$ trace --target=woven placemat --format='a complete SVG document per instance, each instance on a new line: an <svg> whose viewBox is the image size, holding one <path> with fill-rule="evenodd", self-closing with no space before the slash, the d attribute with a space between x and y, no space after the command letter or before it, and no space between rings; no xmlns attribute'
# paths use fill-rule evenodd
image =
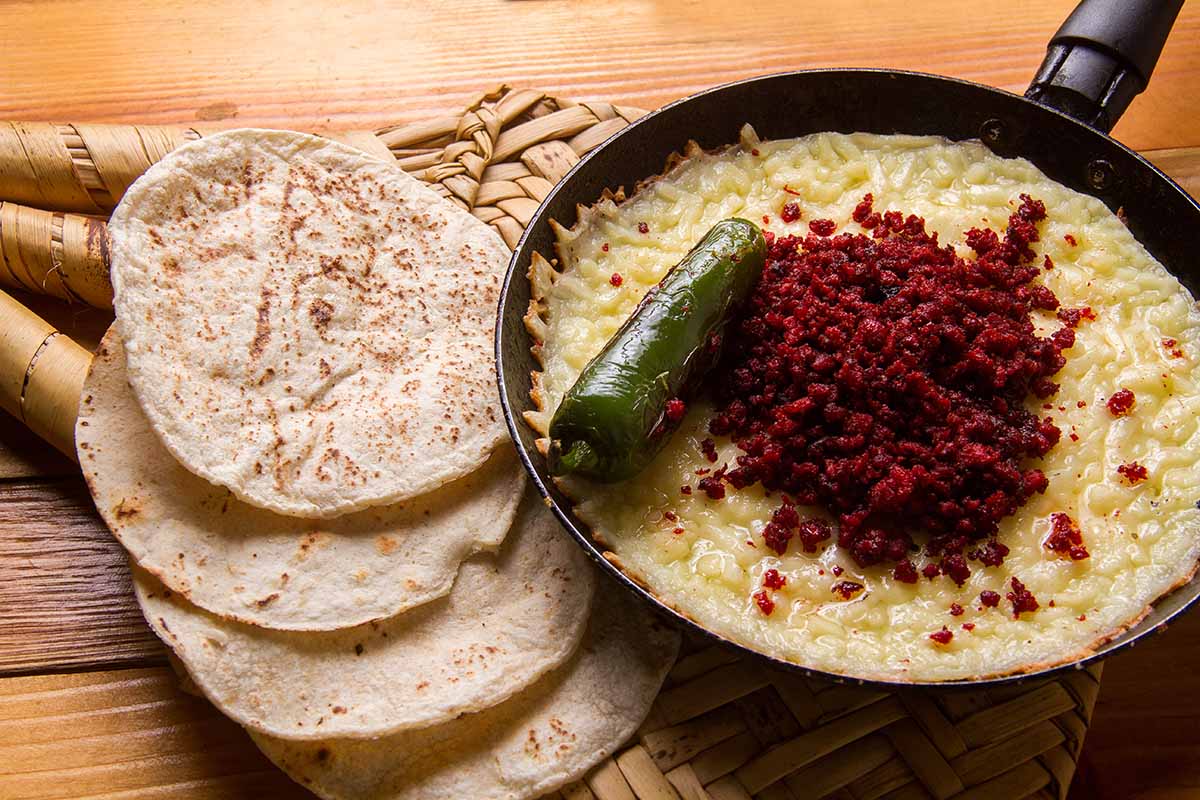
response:
<svg viewBox="0 0 1200 800"><path fill-rule="evenodd" d="M979 690L915 689L892 692L827 682L779 672L718 646L689 642L635 739L579 782L554 794L570 800L748 800L916 798L998 800L1065 798L1099 688L1100 666L1012 686ZM494 227L512 247L547 192L581 156L645 112L604 103L575 103L535 91L500 88L482 95L460 114L425 122L339 136L377 153L387 149L403 168ZM63 270L64 257L104 269L103 229L94 219L106 213L137 173L171 147L204 134L200 129L46 125L18 130L24 152L44 152L42 161L30 164L26 176L0 183L0 200L9 200L8 220L25 214L27 224L0 226L2 281L7 273L20 286L104 305L103 285L92 284L86 294L46 280ZM81 248L71 256L72 230L83 230ZM41 289L33 267L42 264ZM0 131L0 157L4 156L4 131ZM29 146L38 135L46 147ZM25 231L22 248L12 243Z"/></svg>

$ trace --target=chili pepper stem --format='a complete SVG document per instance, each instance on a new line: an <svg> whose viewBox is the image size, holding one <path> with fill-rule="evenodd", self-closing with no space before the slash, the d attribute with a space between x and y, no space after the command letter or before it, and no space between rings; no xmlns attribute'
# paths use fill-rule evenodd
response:
<svg viewBox="0 0 1200 800"><path fill-rule="evenodd" d="M590 444L583 440L576 440L565 453L561 452L561 447L557 442L553 443L551 450L550 469L553 474L560 475L575 472L585 472L596 469L599 465L599 457Z"/></svg>

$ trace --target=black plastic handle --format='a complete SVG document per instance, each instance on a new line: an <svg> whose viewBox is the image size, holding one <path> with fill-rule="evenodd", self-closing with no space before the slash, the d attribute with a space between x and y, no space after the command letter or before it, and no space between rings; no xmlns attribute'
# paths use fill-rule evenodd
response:
<svg viewBox="0 0 1200 800"><path fill-rule="evenodd" d="M1136 95L1145 89L1173 24L1184 0L1082 0L1048 44L1046 57L1024 96L1068 114L1104 132L1109 132Z"/></svg>

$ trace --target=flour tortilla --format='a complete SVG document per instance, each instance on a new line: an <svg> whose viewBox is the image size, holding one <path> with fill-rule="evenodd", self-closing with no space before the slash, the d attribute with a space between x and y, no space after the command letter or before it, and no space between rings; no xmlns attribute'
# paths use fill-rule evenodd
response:
<svg viewBox="0 0 1200 800"><path fill-rule="evenodd" d="M160 637L171 646L201 690L223 713L249 728L285 738L372 737L403 729L433 725L499 703L564 662L573 653L584 631L594 587L593 567L536 498L527 493L513 528L498 555L481 554L464 561L451 594L393 618L345 630L322 632L275 631L227 621L194 607L138 567L134 569L135 589L144 614Z"/></svg>
<svg viewBox="0 0 1200 800"><path fill-rule="evenodd" d="M542 795L577 779L627 741L645 717L677 652L680 637L624 592L613 592L598 600L582 644L572 660L501 705L424 730L403 732L374 740L329 739L313 742L292 742L251 733L258 747L290 776L320 796L332 800L443 800L450 797L477 800L521 800Z"/></svg>
<svg viewBox="0 0 1200 800"><path fill-rule="evenodd" d="M449 593L460 563L475 551L497 549L511 525L526 482L511 446L502 446L478 471L410 501L366 510L328 521L304 520L254 508L184 469L159 442L126 382L123 349L112 329L105 335L85 383L75 435L78 458L97 507L106 523L137 563L194 604L223 617L270 628L293 630L326 630L349 627L393 615Z"/></svg>
<svg viewBox="0 0 1200 800"><path fill-rule="evenodd" d="M168 449L188 469L252 505L299 517L329 517L418 496L477 469L506 435L497 408L491 343L499 284L509 253L497 233L398 168L342 144L300 133L244 129L217 134L180 147L147 170L128 190L110 220L117 327L126 349L130 382L155 431Z"/></svg>

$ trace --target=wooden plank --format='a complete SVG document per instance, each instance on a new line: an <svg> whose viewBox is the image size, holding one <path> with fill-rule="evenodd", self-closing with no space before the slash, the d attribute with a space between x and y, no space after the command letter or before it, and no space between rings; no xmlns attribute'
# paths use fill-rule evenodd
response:
<svg viewBox="0 0 1200 800"><path fill-rule="evenodd" d="M78 466L52 446L31 432L21 421L4 411L0 411L0 480L38 477L78 475Z"/></svg>
<svg viewBox="0 0 1200 800"><path fill-rule="evenodd" d="M711 85L757 74L824 66L874 66L924 70L970 79L1022 92L1043 56L1047 40L1075 4L1075 0L979 0L965 4L928 0L843 0L835 4L798 4L792 0L765 0L743 8L715 2L658 3L645 0L502 2L498 0L458 0L451 14L442 3L405 0L381 4L349 3L333 12L323 3L273 2L257 6L251 25L240 0L138 2L118 0L97 7L84 0L3 4L4 31L4 63L0 65L0 118L287 125L301 127L372 127L444 112L498 81L540 88L581 100L622 101L648 109ZM1187 3L1145 95L1136 102L1116 133L1138 149L1200 145L1200 5Z"/></svg>
<svg viewBox="0 0 1200 800"><path fill-rule="evenodd" d="M145 624L133 598L125 554L95 513L81 478L39 482L0 483L0 674L41 670L162 662L163 648Z"/></svg>
<svg viewBox="0 0 1200 800"><path fill-rule="evenodd" d="M1162 800L1200 795L1200 743L1195 734L1200 716L1200 677L1195 669L1200 660L1200 612L1192 611L1160 635L1106 662L1103 681L1082 756L1087 783L1098 791L1097 800L1122 800L1153 797Z"/></svg>
<svg viewBox="0 0 1200 800"><path fill-rule="evenodd" d="M8 800L49 800L56 798L187 800L311 800L312 795L293 783L259 753L245 733L204 700L181 693L171 669L161 667L58 675L0 678L0 796Z"/></svg>
<svg viewBox="0 0 1200 800"><path fill-rule="evenodd" d="M1183 147L1143 152L1143 155L1156 166L1177 182L1194 197L1200 196L1200 147Z"/></svg>

